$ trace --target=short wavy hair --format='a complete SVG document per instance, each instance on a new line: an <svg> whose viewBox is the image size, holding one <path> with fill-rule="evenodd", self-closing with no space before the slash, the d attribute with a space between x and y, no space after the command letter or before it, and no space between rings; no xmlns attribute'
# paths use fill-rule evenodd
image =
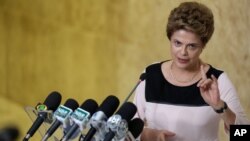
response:
<svg viewBox="0 0 250 141"><path fill-rule="evenodd" d="M179 5L179 6L172 10L169 16L166 30L168 39L170 40L173 33L178 30L182 29L193 32L199 36L201 40L204 45L209 41L214 31L214 23L213 14L211 10L206 6L200 3L196 2L184 2Z"/></svg>

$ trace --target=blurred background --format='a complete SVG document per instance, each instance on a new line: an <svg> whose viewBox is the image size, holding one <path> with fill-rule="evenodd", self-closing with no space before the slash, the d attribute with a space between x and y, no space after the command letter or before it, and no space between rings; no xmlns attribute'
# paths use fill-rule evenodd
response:
<svg viewBox="0 0 250 141"><path fill-rule="evenodd" d="M64 101L69 98L74 98L80 103L87 99L91 98L100 103L109 95L116 95L122 102L137 82L140 75L146 66L154 62L170 59L169 48L169 44L165 31L168 16L171 10L185 0L63 0L0 0L0 121L0 128L12 124L16 125L20 131L20 138L23 138L32 123L24 109L27 106L34 106L39 102L43 102L49 93L53 91L57 91L61 93ZM237 89L243 107L249 119L250 115L250 98L249 94L250 90L250 34L249 30L250 20L250 0L230 0L226 1L222 0L199 0L211 8L214 14L215 22L215 32L202 55L202 59L216 67L226 71ZM220 136L223 140L227 139L222 131L220 131ZM41 140L40 136L36 134L33 140Z"/></svg>

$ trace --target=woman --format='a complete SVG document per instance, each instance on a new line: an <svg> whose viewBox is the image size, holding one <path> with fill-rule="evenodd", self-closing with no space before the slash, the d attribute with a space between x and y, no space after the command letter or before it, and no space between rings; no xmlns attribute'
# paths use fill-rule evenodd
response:
<svg viewBox="0 0 250 141"><path fill-rule="evenodd" d="M136 95L134 101L138 109L137 116L145 121L145 127L141 135L141 141L156 141L154 140L164 141L168 140L173 141L214 141L218 140L218 135L219 121L222 119L225 125L225 131L228 133L231 124L248 124L249 122L245 115L234 87L226 73L204 62L200 59L200 55L214 32L214 26L213 15L210 9L204 5L196 2L184 2L171 11L168 21L167 28L167 36L170 41L172 59L151 65L146 68L147 79L139 85L136 91Z"/></svg>

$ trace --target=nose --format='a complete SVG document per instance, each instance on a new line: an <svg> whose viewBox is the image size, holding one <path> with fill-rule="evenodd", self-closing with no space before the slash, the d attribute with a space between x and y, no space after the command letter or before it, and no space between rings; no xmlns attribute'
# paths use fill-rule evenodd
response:
<svg viewBox="0 0 250 141"><path fill-rule="evenodd" d="M186 46L182 46L181 49L181 53L184 57L185 56L188 54L187 49L187 47Z"/></svg>

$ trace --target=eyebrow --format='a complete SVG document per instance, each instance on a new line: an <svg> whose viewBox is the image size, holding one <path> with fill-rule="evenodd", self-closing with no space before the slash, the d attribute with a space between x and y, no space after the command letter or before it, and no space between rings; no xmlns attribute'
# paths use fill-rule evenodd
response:
<svg viewBox="0 0 250 141"><path fill-rule="evenodd" d="M198 43L189 43L191 44L186 44L189 45L196 46L200 46L200 44Z"/></svg>
<svg viewBox="0 0 250 141"><path fill-rule="evenodd" d="M198 43L188 43L187 45L200 46L200 44ZM182 42L177 39L173 39L173 41L176 41L183 44L183 42Z"/></svg>

